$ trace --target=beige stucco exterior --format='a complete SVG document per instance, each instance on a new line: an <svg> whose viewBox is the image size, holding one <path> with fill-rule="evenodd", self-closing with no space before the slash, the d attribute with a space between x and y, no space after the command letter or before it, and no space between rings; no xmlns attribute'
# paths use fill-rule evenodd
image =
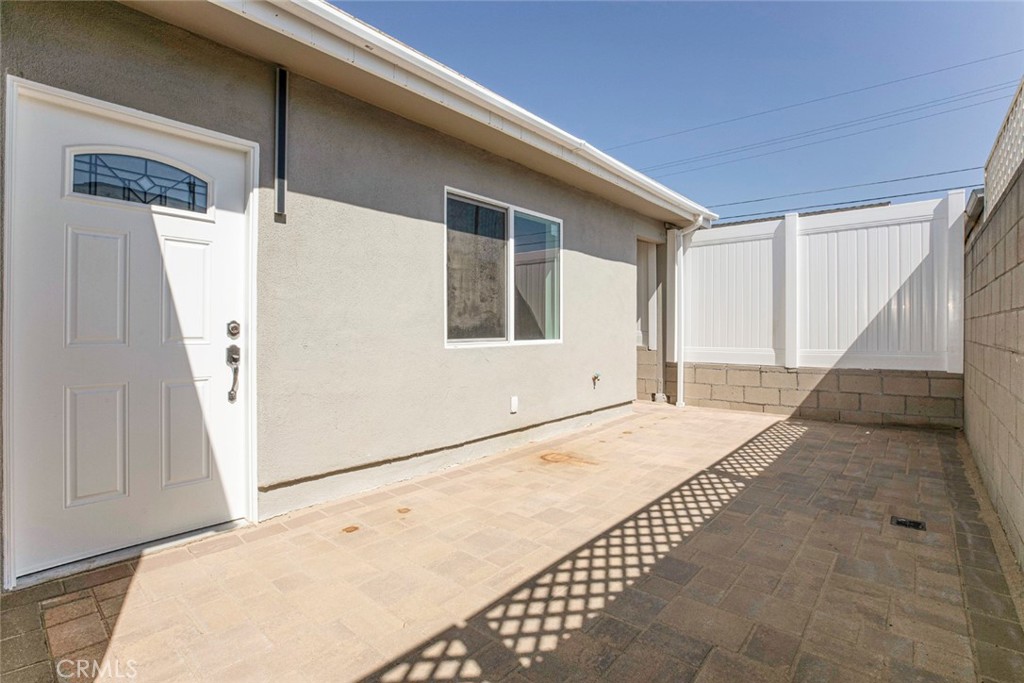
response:
<svg viewBox="0 0 1024 683"><path fill-rule="evenodd" d="M258 289L258 476L261 517L462 460L538 435L535 425L548 432L610 415L636 395L635 304L636 238L659 239L664 232L662 223L294 74L291 83L287 223L275 222L272 209L275 67L114 3L3 3L1 17L4 73L257 142L260 146ZM563 342L556 344L448 349L445 345L444 199L446 186L524 207L563 220ZM508 410L512 395L519 396L518 414ZM378 468L372 465L397 458L404 460Z"/></svg>

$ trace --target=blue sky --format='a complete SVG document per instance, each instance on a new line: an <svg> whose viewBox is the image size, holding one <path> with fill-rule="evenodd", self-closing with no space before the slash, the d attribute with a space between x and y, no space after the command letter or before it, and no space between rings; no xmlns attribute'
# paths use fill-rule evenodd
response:
<svg viewBox="0 0 1024 683"><path fill-rule="evenodd" d="M1024 49L1024 2L779 3L683 2L340 2L340 7L706 206L983 165L1013 94L1013 87L994 88L1024 76L1024 52L896 84L646 143L614 148L623 144L1009 52ZM980 183L982 171L717 208L722 217ZM650 167L954 97L946 103L789 142L659 169ZM703 169L694 168L954 109L960 110L803 148Z"/></svg>

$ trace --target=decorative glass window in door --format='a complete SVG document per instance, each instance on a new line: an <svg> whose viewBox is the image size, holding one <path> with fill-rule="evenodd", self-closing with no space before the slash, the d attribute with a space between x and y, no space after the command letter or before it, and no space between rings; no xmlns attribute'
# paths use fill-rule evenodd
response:
<svg viewBox="0 0 1024 683"><path fill-rule="evenodd" d="M77 193L137 203L169 207L206 214L208 203L208 183L185 171L159 161L130 155L107 153L89 153L74 155L73 190Z"/></svg>

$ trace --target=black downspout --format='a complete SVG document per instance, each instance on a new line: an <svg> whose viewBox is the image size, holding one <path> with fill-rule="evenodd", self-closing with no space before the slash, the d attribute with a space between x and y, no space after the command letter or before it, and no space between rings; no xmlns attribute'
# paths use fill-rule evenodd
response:
<svg viewBox="0 0 1024 683"><path fill-rule="evenodd" d="M285 203L287 188L287 149L288 81L288 70L278 67L277 72L276 101L275 154L275 222L286 223L286 207Z"/></svg>

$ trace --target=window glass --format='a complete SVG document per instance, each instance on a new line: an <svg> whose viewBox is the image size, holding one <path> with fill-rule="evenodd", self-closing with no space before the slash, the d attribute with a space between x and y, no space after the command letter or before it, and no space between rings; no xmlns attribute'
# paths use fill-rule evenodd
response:
<svg viewBox="0 0 1024 683"><path fill-rule="evenodd" d="M557 222L517 212L514 218L515 266L514 274L515 290L515 339L520 340L558 339L560 335L560 297L559 293L560 273L560 226Z"/></svg>
<svg viewBox="0 0 1024 683"><path fill-rule="evenodd" d="M208 205L208 183L182 170L158 161L129 155L96 153L74 155L73 190L78 193L144 204L164 206L205 213Z"/></svg>
<svg viewBox="0 0 1024 683"><path fill-rule="evenodd" d="M447 203L447 313L448 338L454 340L494 340L507 338L506 326L507 274L507 216L504 210L449 196Z"/></svg>

